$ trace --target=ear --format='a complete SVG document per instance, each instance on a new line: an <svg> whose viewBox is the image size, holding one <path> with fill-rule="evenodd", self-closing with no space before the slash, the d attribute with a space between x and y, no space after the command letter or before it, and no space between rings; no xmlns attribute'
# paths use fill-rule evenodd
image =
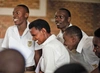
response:
<svg viewBox="0 0 100 73"><path fill-rule="evenodd" d="M44 35L46 32L47 32L45 28L42 28L41 30Z"/></svg>
<svg viewBox="0 0 100 73"><path fill-rule="evenodd" d="M25 17L28 18L29 17L29 13L25 13Z"/></svg>
<svg viewBox="0 0 100 73"><path fill-rule="evenodd" d="M68 22L72 21L71 20L71 17L68 17Z"/></svg>

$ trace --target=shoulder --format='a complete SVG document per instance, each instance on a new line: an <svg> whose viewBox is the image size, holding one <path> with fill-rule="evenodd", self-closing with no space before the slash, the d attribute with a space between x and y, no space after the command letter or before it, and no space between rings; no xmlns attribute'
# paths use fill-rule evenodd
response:
<svg viewBox="0 0 100 73"><path fill-rule="evenodd" d="M14 25L9 27L8 26L7 30L11 30L15 28L17 26Z"/></svg>

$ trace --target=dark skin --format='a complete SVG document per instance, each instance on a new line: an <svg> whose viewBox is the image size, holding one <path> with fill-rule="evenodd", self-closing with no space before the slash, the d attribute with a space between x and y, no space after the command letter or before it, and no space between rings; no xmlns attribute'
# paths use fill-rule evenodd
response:
<svg viewBox="0 0 100 73"><path fill-rule="evenodd" d="M22 36L25 31L27 27L27 20L29 16L29 14L24 7L20 6L16 6L13 11L13 20L18 29L19 35ZM33 71L32 68L33 70L33 66L30 66L30 67L31 68L27 67L26 68L27 71L25 72L29 71Z"/></svg>
<svg viewBox="0 0 100 73"><path fill-rule="evenodd" d="M13 18L15 25L17 25L20 36L22 35L27 26L27 19L29 15L29 13L27 13L25 9L23 7L19 6L18 6L14 8L13 14Z"/></svg>
<svg viewBox="0 0 100 73"><path fill-rule="evenodd" d="M77 48L78 44L79 44L80 40L77 36L68 34L66 33L63 34L64 41L64 45L67 46L70 51Z"/></svg>
<svg viewBox="0 0 100 73"><path fill-rule="evenodd" d="M100 58L100 38L99 38L95 36L94 35L93 41L94 49L93 50L98 57Z"/></svg>
<svg viewBox="0 0 100 73"><path fill-rule="evenodd" d="M43 43L50 35L51 37L51 33L47 33L46 29L44 28L43 28L40 30L39 30L34 27L33 27L30 32L31 32L32 37L33 35L33 40L36 40L34 41L38 40L38 42L37 42L39 45ZM35 53L35 58L36 64L37 64L42 54L42 49L40 50L36 50ZM38 73L43 73L40 69L40 72Z"/></svg>
<svg viewBox="0 0 100 73"><path fill-rule="evenodd" d="M70 18L65 10L58 10L55 14L55 22L57 26L58 29L62 30L63 33L65 29L70 25L71 17Z"/></svg>
<svg viewBox="0 0 100 73"><path fill-rule="evenodd" d="M56 24L58 29L60 29L62 30L63 33L65 29L70 25L71 17L68 17L68 13L67 15L66 11L62 10L58 10L55 14L55 22ZM39 59L41 56L41 55L40 51L36 50L35 55L39 56L35 58L36 60L36 65L38 63ZM58 25L57 24L59 24L61 25Z"/></svg>
<svg viewBox="0 0 100 73"><path fill-rule="evenodd" d="M25 60L23 56L17 51L12 49L6 49L0 52L0 73L24 73L25 69Z"/></svg>
<svg viewBox="0 0 100 73"><path fill-rule="evenodd" d="M98 68L97 68L90 73L100 73Z"/></svg>
<svg viewBox="0 0 100 73"><path fill-rule="evenodd" d="M36 65L37 66L39 60L42 55L42 49L38 50L35 50L35 58L34 56Z"/></svg>

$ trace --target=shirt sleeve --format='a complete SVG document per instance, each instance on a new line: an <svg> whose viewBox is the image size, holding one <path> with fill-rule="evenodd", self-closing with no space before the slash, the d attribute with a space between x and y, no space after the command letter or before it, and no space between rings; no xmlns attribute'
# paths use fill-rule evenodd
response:
<svg viewBox="0 0 100 73"><path fill-rule="evenodd" d="M9 30L8 28L5 34L5 36L2 43L1 47L4 48L9 48L8 43L9 45L9 38L8 33L9 35Z"/></svg>

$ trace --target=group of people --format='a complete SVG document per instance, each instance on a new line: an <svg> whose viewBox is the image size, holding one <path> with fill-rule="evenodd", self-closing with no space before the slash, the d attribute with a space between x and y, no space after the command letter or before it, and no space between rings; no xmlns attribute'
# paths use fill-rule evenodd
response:
<svg viewBox="0 0 100 73"><path fill-rule="evenodd" d="M31 22L28 22L29 13L29 9L26 5L20 4L22 5L18 5L14 8L13 15L13 20L15 25L9 27L6 32L2 45L2 46L4 49L4 50L0 52L0 72L10 73L67 73L78 73L79 70L79 73L99 73L99 66L100 50L99 52L100 46L100 28L97 29L94 33L94 34L93 38L89 37L85 32L81 30L78 26L74 25L71 24L71 14L69 10L65 8L60 8L55 14L55 23L60 31L58 35L57 36L51 33L51 29L49 24L46 20L42 19L37 19ZM14 69L12 68L16 68L14 72ZM6 65L3 67L1 66Z"/></svg>

